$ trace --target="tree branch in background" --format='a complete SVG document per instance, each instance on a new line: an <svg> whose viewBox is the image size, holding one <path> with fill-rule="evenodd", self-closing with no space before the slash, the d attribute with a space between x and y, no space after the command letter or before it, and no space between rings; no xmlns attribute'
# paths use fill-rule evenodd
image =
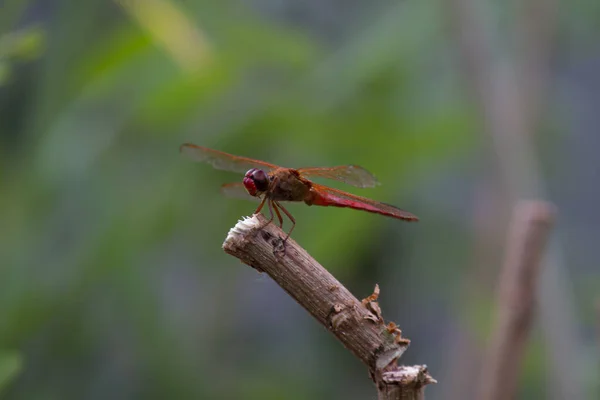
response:
<svg viewBox="0 0 600 400"><path fill-rule="evenodd" d="M260 272L266 273L348 349L367 366L376 385L379 400L406 399L423 399L424 385L437 382L428 374L426 366L401 367L397 365L397 361L410 344L410 340L403 338L399 328L392 322L385 324L378 303L379 289L377 285L373 294L361 301L356 298L323 267L291 238L285 244L285 252L281 252L282 240L285 236L284 232L273 224L263 225L267 222L264 216L258 214L239 222L229 233L223 245L225 251Z"/></svg>
<svg viewBox="0 0 600 400"><path fill-rule="evenodd" d="M549 60L555 44L554 34L558 20L558 2L554 0L526 0L515 7L517 26L508 32L516 32L515 43L519 44L512 60L508 58L504 47L494 47L500 37L492 37L486 5L475 0L451 0L446 3L450 22L454 28L456 44L462 53L466 78L471 90L475 105L479 107L485 129L490 141L489 153L494 161L496 171L502 176L495 191L508 197L508 204L514 204L522 198L546 198L546 191L543 176L535 149L535 134L541 124L540 116L546 101L547 79L549 72ZM547 344L549 381L558 398L585 399L582 369L584 350L579 344L581 324L574 309L573 295L562 257L562 244L558 241L549 244L548 255L540 284L540 295L539 320Z"/></svg>
<svg viewBox="0 0 600 400"><path fill-rule="evenodd" d="M598 345L599 349L600 347L600 299L599 297L596 301L595 308L596 322Z"/></svg>
<svg viewBox="0 0 600 400"><path fill-rule="evenodd" d="M521 201L515 207L507 240L506 254L498 288L497 319L482 375L479 399L486 400L498 400L515 398L519 370L533 317L541 261L554 219L554 207L547 202L537 201Z"/></svg>

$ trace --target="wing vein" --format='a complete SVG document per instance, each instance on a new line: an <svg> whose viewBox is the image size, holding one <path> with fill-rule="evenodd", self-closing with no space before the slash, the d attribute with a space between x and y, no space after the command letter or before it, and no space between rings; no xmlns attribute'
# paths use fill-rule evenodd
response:
<svg viewBox="0 0 600 400"><path fill-rule="evenodd" d="M215 169L244 173L251 168L258 168L266 170L272 170L278 168L277 165L258 160L240 156L237 156L190 143L186 143L180 146L180 152L194 161L210 163Z"/></svg>
<svg viewBox="0 0 600 400"><path fill-rule="evenodd" d="M342 165L344 166L326 167L304 168L297 169L303 176L310 177L320 177L339 181L354 186L362 188L373 187L379 184L377 178L367 170L357 165Z"/></svg>

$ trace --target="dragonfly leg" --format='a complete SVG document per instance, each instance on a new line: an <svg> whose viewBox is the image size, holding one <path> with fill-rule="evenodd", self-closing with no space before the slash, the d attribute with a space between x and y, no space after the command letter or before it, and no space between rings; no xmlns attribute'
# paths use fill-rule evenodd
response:
<svg viewBox="0 0 600 400"><path fill-rule="evenodd" d="M283 220L279 211L280 210L277 208L281 206L277 204L279 203L274 202L273 207L278 219L280 228L284 227L283 226Z"/></svg>
<svg viewBox="0 0 600 400"><path fill-rule="evenodd" d="M270 218L263 224L258 228L261 229L262 229L268 225L273 221L274 217L273 209L272 200L267 198L267 196L266 195L258 209L262 208L263 205L266 200L269 210L270 214Z"/></svg>
<svg viewBox="0 0 600 400"><path fill-rule="evenodd" d="M286 242L290 236L294 228L295 228L296 222L294 218L288 210L279 203L275 201L275 205L281 209L286 215L290 220L292 222L292 226L288 233L287 234L286 239L285 237L284 242Z"/></svg>
<svg viewBox="0 0 600 400"><path fill-rule="evenodd" d="M268 221L260 226L258 229L261 229L265 227L270 224L273 221L274 215L273 213L272 200L267 198L269 197L265 195L257 209L255 210L254 214L258 214L261 210L266 202L267 202L269 209L270 213L270 217Z"/></svg>
<svg viewBox="0 0 600 400"><path fill-rule="evenodd" d="M265 195L262 200L258 207L255 211L254 214L258 214L261 210L263 208L264 204L267 199L267 196Z"/></svg>
<svg viewBox="0 0 600 400"><path fill-rule="evenodd" d="M267 223L265 226L272 222L274 218L273 207L273 203L271 199L267 199L269 200L267 202L270 214L270 217Z"/></svg>
<svg viewBox="0 0 600 400"><path fill-rule="evenodd" d="M268 194L265 194L262 202L258 209L259 210L261 209L266 199L267 200L268 199L267 203L269 208L270 214L270 218L267 223L262 226L261 228L263 228L272 222L274 218L273 207L273 199L269 198ZM274 185L277 181L278 180L273 180L270 185ZM280 214L279 213L276 208L278 218L281 220Z"/></svg>

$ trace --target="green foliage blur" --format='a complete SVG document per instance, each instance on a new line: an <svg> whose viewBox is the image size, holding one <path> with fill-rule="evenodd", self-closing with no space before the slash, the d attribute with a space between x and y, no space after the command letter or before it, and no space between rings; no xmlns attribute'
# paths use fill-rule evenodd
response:
<svg viewBox="0 0 600 400"><path fill-rule="evenodd" d="M429 365L437 379L445 366L443 337L450 324L465 324L479 343L487 332L493 300L492 293L481 294L481 302L463 309L461 294L466 285L470 255L469 197L468 184L445 183L449 171L460 177L473 177L482 140L478 115L468 103L440 2L415 1L334 2L167 0L79 0L47 1L7 0L0 2L0 397L10 399L217 399L257 399L374 398L374 392L365 369L274 284L220 250L228 229L255 209L254 203L222 198L218 186L242 177L188 161L178 153L179 144L189 142L290 167L359 164L373 172L383 185L363 191L339 187L405 208L421 217L419 224L408 224L357 211L289 205L298 223L293 237L359 297L369 296L375 283L381 286L384 317L396 321L413 341L405 362ZM525 393L543 394L543 355L537 350L528 355ZM433 398L445 398L443 389L427 389Z"/></svg>

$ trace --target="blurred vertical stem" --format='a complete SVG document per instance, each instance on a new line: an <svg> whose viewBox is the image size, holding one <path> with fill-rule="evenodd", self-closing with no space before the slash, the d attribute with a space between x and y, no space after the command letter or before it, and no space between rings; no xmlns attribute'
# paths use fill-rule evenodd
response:
<svg viewBox="0 0 600 400"><path fill-rule="evenodd" d="M522 46L522 52L516 54L512 63L498 61L486 28L482 4L473 0L452 0L448 5L448 13L455 32L455 38L463 56L467 79L476 103L480 108L484 126L491 140L491 153L497 170L502 179L500 183L511 205L523 197L545 198L545 189L532 139L539 125L539 110L545 89L545 71L550 56L557 4L553 1L528 0L519 8L516 18L518 27L515 41ZM582 399L582 373L576 366L581 365L583 351L577 347L579 324L575 317L571 292L568 285L569 280L563 268L561 249L558 243L551 243L542 278L540 290L540 319L547 342L555 394L559 398ZM537 11L524 13L523 9Z"/></svg>
<svg viewBox="0 0 600 400"><path fill-rule="evenodd" d="M480 382L480 392L477 398L483 400L500 400L515 398L519 372L536 308L537 291L542 259L554 219L554 208L550 203L539 201L521 201L515 206L507 239L506 253L498 287L496 320L486 358L483 364Z"/></svg>

